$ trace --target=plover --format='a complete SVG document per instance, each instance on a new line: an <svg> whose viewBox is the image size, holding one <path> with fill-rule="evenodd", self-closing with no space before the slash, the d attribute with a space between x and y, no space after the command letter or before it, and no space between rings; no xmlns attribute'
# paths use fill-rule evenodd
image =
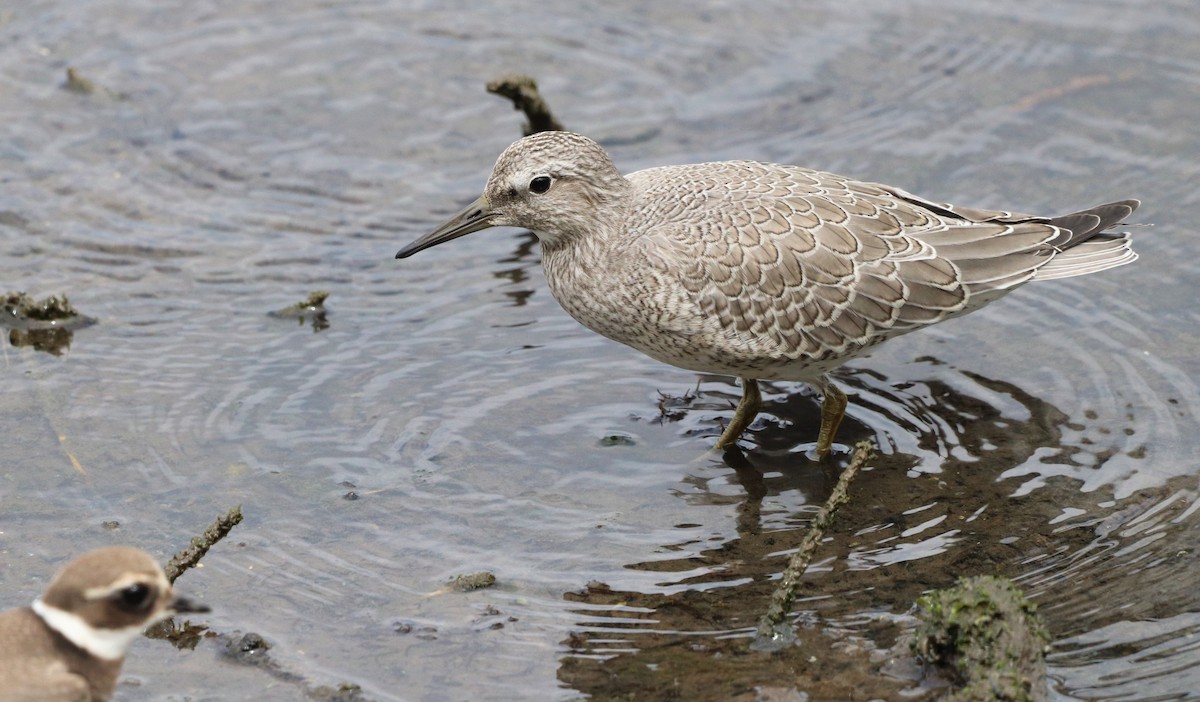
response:
<svg viewBox="0 0 1200 702"><path fill-rule="evenodd" d="M0 701L101 701L110 699L129 645L149 626L175 614L210 611L205 607L175 595L162 569L150 555L135 548L111 547L94 550L71 561L56 575L42 596L28 606L0 612Z"/></svg>

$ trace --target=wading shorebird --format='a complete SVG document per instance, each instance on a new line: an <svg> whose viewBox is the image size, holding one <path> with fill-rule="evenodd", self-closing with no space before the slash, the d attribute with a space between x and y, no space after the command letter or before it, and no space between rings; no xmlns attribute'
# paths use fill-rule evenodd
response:
<svg viewBox="0 0 1200 702"><path fill-rule="evenodd" d="M823 396L816 455L827 456L848 402L827 373L884 340L976 310L1026 282L1071 277L1105 270L1135 261L1128 233L1109 233L1138 207L1139 200L1124 200L1053 218L938 204L893 187L800 167L748 161L729 161L650 168L622 176L602 147L588 137L568 132L540 132L513 143L499 156L482 196L443 225L397 252L397 259L488 227L509 226L532 230L541 243L545 276L555 298L572 317L593 331L670 364L697 372L740 377L744 391L732 418L717 441L718 449L734 444L762 407L758 380L800 381L816 387Z"/></svg>
<svg viewBox="0 0 1200 702"><path fill-rule="evenodd" d="M149 626L176 614L210 611L205 607L175 595L161 567L149 554L134 548L110 547L90 551L67 564L54 578L45 592L29 606L0 612L0 701L77 702L103 702L110 699L129 645Z"/></svg>

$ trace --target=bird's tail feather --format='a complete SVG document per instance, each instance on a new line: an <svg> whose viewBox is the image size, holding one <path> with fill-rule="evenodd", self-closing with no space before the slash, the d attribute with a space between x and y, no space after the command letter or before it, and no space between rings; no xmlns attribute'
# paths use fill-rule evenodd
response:
<svg viewBox="0 0 1200 702"><path fill-rule="evenodd" d="M1101 205L1085 210L1049 219L1049 223L1061 229L1061 233L1047 244L1061 251L1051 261L1039 267L1032 277L1033 280L1050 280L1088 274L1131 263L1138 258L1132 247L1129 233L1111 233L1107 230L1122 223L1141 203L1137 200L1126 200Z"/></svg>

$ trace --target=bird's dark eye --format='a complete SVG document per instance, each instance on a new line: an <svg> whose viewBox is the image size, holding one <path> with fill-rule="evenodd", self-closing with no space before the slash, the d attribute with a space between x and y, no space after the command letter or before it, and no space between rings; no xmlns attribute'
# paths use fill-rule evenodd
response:
<svg viewBox="0 0 1200 702"><path fill-rule="evenodd" d="M151 588L144 584L134 584L120 590L117 594L117 598L119 603L122 608L132 611L142 610L148 607L153 601L152 592Z"/></svg>
<svg viewBox="0 0 1200 702"><path fill-rule="evenodd" d="M552 180L550 176L544 175L540 175L531 179L529 186L529 190L536 194L541 194L548 191L552 184Z"/></svg>

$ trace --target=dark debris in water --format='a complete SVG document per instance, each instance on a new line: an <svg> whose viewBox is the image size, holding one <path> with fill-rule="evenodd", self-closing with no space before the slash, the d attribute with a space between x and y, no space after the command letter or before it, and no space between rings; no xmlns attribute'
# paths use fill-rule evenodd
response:
<svg viewBox="0 0 1200 702"><path fill-rule="evenodd" d="M684 418L698 395L698 389L686 391L680 396L658 391L659 399L657 405L659 412L657 423L661 424L678 421Z"/></svg>
<svg viewBox="0 0 1200 702"><path fill-rule="evenodd" d="M319 702L365 702L369 699L364 695L360 686L350 683L342 683L336 686L322 686L309 690L307 694L308 699L315 700Z"/></svg>
<svg viewBox="0 0 1200 702"><path fill-rule="evenodd" d="M356 684L345 682L334 685L309 686L303 676L287 670L269 655L272 645L262 636L253 632L244 633L236 632L218 636L222 644L222 654L228 659L266 671L270 676L279 681L296 685L302 689L304 698L321 702L369 702L370 698L364 695L360 686Z"/></svg>
<svg viewBox="0 0 1200 702"><path fill-rule="evenodd" d="M944 699L954 702L1039 702L1047 698L1046 674L1044 656L1051 636L1036 614L1036 609L1010 580L989 576L963 578L953 587L931 593L917 600L919 625L913 645L915 652L930 663L950 674L962 687Z"/></svg>
<svg viewBox="0 0 1200 702"><path fill-rule="evenodd" d="M207 626L193 623L188 619L178 624L174 618L169 618L148 628L145 635L149 638L168 641L176 648L180 650L193 650L203 638L216 636Z"/></svg>
<svg viewBox="0 0 1200 702"><path fill-rule="evenodd" d="M413 634L417 639L433 641L437 639L437 628L433 626L419 626L414 622L406 620L397 620L392 623L392 630L398 634L403 635Z"/></svg>
<svg viewBox="0 0 1200 702"><path fill-rule="evenodd" d="M503 629L506 625L515 623L519 621L518 617L507 615L493 605L488 604L481 612L479 616L474 619L472 623L473 627L478 631L498 630Z"/></svg>
<svg viewBox="0 0 1200 702"><path fill-rule="evenodd" d="M70 348L74 331L94 324L96 320L81 314L72 306L66 295L53 295L37 301L24 292L8 292L0 302L0 325L9 329L9 342L15 347L28 347L58 356Z"/></svg>
<svg viewBox="0 0 1200 702"><path fill-rule="evenodd" d="M624 446L634 446L636 443L633 437L624 433L616 432L603 437L598 441L598 445L603 447Z"/></svg>
<svg viewBox="0 0 1200 702"><path fill-rule="evenodd" d="M129 100L129 95L125 93L98 86L94 81L86 77L77 69L73 67L67 67L65 81L59 86L64 90L84 96L90 96L96 94L98 90L109 98L116 100Z"/></svg>
<svg viewBox="0 0 1200 702"><path fill-rule="evenodd" d="M67 91L87 95L94 93L96 89L95 84L90 80L84 77L73 67L66 68L66 79L61 87Z"/></svg>
<svg viewBox="0 0 1200 702"><path fill-rule="evenodd" d="M260 667L277 668L277 664L272 660L267 652L271 649L271 645L259 634L252 632L245 633L236 632L221 637L224 644L223 654L241 663Z"/></svg>
<svg viewBox="0 0 1200 702"><path fill-rule="evenodd" d="M94 319L80 314L69 301L66 295L52 295L37 301L24 292L9 292L4 294L2 302L3 313L0 324L13 329L34 329L61 328L78 329L95 323Z"/></svg>
<svg viewBox="0 0 1200 702"><path fill-rule="evenodd" d="M296 319L302 327L306 323L310 323L315 333L329 328L330 324L327 317L328 312L323 304L331 293L324 291L313 291L303 300L287 307L269 312L269 316L281 319Z"/></svg>
<svg viewBox="0 0 1200 702"><path fill-rule="evenodd" d="M461 592L465 592L492 587L496 583L496 578L493 573L485 571L475 573L460 575L455 577L450 584L453 589Z"/></svg>
<svg viewBox="0 0 1200 702"><path fill-rule="evenodd" d="M28 347L57 356L63 355L70 347L74 333L67 329L57 328L50 329L11 329L9 333L9 343L15 347Z"/></svg>

